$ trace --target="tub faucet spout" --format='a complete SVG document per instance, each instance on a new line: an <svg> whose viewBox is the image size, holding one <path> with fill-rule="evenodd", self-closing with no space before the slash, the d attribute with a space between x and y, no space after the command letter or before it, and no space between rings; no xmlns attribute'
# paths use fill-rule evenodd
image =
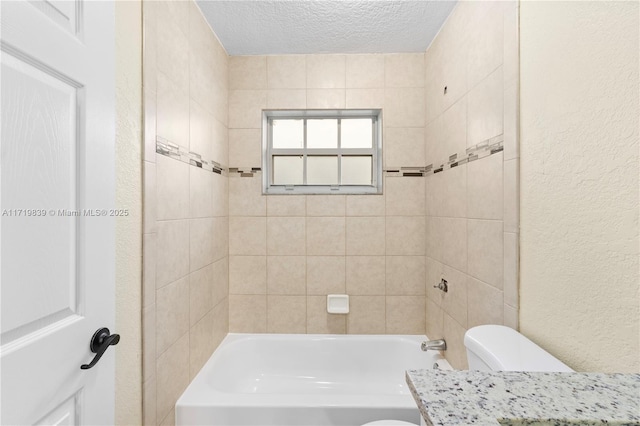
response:
<svg viewBox="0 0 640 426"><path fill-rule="evenodd" d="M421 347L422 351L434 350L441 351L445 351L447 347L446 342L444 339L437 339L439 340L434 340L426 341L422 342Z"/></svg>

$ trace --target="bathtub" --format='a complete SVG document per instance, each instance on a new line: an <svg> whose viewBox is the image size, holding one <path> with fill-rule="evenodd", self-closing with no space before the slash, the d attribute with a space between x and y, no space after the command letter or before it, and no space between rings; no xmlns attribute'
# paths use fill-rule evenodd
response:
<svg viewBox="0 0 640 426"><path fill-rule="evenodd" d="M176 403L176 425L202 425L319 426L323 425L354 426L381 419L397 419L420 424L419 412L405 382L405 369L432 368L436 362L445 368L450 368L437 352L422 352L419 345L427 336L308 335L246 334L229 334L200 371Z"/></svg>

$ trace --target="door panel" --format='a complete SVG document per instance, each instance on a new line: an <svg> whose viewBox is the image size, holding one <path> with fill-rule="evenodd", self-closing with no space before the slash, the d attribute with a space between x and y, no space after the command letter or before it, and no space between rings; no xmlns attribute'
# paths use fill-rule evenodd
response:
<svg viewBox="0 0 640 426"><path fill-rule="evenodd" d="M80 425L79 418L79 414L77 408L80 403L79 399L80 395L74 395L63 402L42 418L36 425L49 426L49 425L56 426L71 426Z"/></svg>
<svg viewBox="0 0 640 426"><path fill-rule="evenodd" d="M1 307L2 343L6 343L78 312L77 252L77 195L79 191L77 177L78 153L77 126L81 119L77 100L81 86L70 79L62 80L32 58L27 59L32 64L3 51L1 75L3 123L2 136L3 142L2 199L3 209L12 214L14 209L26 208L33 209L36 216L28 216L18 212L9 220L2 234L6 249L3 253L3 282Z"/></svg>
<svg viewBox="0 0 640 426"><path fill-rule="evenodd" d="M72 35L81 36L82 23L83 17L82 9L83 5L83 1L57 0L30 0L31 4L42 12L46 16Z"/></svg>
<svg viewBox="0 0 640 426"><path fill-rule="evenodd" d="M95 330L102 327L114 328L114 222L107 212L114 207L114 26L112 1L1 1L1 145L0 308L0 366L2 370L0 424L114 424L114 348L109 349L96 366L82 371L80 365L90 362L94 355L88 347Z"/></svg>

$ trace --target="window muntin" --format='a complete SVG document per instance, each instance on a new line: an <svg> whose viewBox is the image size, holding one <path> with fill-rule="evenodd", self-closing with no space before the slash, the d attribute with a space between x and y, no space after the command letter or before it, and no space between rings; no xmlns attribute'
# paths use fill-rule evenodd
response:
<svg viewBox="0 0 640 426"><path fill-rule="evenodd" d="M306 110L286 111L263 111L263 185L264 193L320 194L325 193L377 194L382 192L381 123L379 110Z"/></svg>

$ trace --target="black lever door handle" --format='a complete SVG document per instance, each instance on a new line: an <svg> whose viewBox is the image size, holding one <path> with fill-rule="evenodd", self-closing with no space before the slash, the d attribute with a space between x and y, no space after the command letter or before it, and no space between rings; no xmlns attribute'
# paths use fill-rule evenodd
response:
<svg viewBox="0 0 640 426"><path fill-rule="evenodd" d="M88 364L84 364L79 367L83 370L92 368L97 363L108 348L112 345L117 345L121 337L117 334L110 334L109 328L99 328L94 334L90 342L90 350L96 354L93 360Z"/></svg>

